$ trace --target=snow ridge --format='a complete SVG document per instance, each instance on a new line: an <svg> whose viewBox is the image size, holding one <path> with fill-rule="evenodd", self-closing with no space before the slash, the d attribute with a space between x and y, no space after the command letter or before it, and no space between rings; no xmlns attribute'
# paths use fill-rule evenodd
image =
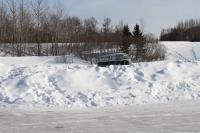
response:
<svg viewBox="0 0 200 133"><path fill-rule="evenodd" d="M24 66L14 66L8 67L2 64L0 66L0 70L6 69L8 71L0 74L0 102L2 105L27 106L37 106L37 105L69 108L92 107L100 107L120 105L124 106L125 105L141 104L159 102L165 102L184 99L196 99L200 97L200 80L199 63L185 62L178 61L174 62L162 61L164 62L144 63L133 64L130 66L113 66L102 68L94 65L46 65ZM191 71L187 71L189 67Z"/></svg>
<svg viewBox="0 0 200 133"><path fill-rule="evenodd" d="M69 61L73 64L66 64L56 63L56 57L0 57L0 106L29 107L39 107L74 108L101 107L123 105L145 104L159 102L165 102L190 99L200 99L200 52L200 43L196 42L161 42L167 47L167 57L166 61L144 63L136 63L129 66L121 66L99 67L95 65L90 65L76 57L70 58Z"/></svg>

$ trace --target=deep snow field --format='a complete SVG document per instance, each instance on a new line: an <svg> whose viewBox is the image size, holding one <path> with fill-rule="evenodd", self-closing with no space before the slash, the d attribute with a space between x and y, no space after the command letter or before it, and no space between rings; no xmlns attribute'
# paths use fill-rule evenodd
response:
<svg viewBox="0 0 200 133"><path fill-rule="evenodd" d="M22 108L35 108L40 107L64 108L68 109L75 108L99 107L122 106L140 104L158 103L181 100L196 99L200 99L200 62L198 61L200 58L200 43L184 42L162 42L167 48L167 57L166 61L153 62L147 63L136 63L129 66L112 66L103 68L95 65L90 65L78 59L74 58L72 64L63 64L55 63L55 57L0 57L0 106Z"/></svg>

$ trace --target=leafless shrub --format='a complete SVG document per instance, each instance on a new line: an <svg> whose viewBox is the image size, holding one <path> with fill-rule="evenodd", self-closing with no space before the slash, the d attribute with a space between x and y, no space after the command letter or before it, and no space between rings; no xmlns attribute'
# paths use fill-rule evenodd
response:
<svg viewBox="0 0 200 133"><path fill-rule="evenodd" d="M164 60L166 56L166 47L160 43L151 43L147 45L146 48L145 60L148 61L160 60Z"/></svg>

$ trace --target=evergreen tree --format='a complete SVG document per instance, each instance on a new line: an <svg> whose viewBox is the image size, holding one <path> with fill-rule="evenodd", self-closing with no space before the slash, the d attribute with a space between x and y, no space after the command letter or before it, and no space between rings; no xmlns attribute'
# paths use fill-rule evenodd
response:
<svg viewBox="0 0 200 133"><path fill-rule="evenodd" d="M136 48L136 60L140 60L138 59L144 60L145 56L145 52L146 54L145 49L145 39L141 30L140 31L140 27L137 23L134 28L133 35L133 43L135 44Z"/></svg>
<svg viewBox="0 0 200 133"><path fill-rule="evenodd" d="M128 54L130 45L131 43L131 36L132 34L131 33L128 25L125 25L123 28L122 34L123 32L122 37L122 41L121 48L122 52L124 52Z"/></svg>
<svg viewBox="0 0 200 133"><path fill-rule="evenodd" d="M141 32L140 27L137 23L134 28L133 35L136 37L141 37L142 35L142 30Z"/></svg>

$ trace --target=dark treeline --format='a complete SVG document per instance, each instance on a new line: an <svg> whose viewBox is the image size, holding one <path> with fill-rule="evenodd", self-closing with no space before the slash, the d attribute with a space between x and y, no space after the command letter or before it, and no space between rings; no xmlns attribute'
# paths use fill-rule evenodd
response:
<svg viewBox="0 0 200 133"><path fill-rule="evenodd" d="M93 17L82 20L80 18L66 15L65 10L59 6L57 6L53 9L49 8L46 0L0 0L0 43L6 44L7 49L12 52L12 56L22 56L27 54L30 55L56 55L65 54L70 51L73 51L77 53L80 52L79 50L90 52L97 46L101 49L110 49L116 46L121 40L121 32L123 28L123 24L121 22L119 25L113 26L110 18L105 18L101 24ZM49 43L49 46L44 47L44 43ZM79 44L79 47L73 45L74 43ZM63 43L68 44L63 47ZM100 46L98 46L99 43L103 44ZM62 43L62 46L58 44L58 43ZM32 46L29 45L32 43ZM65 49L65 51L62 50Z"/></svg>
<svg viewBox="0 0 200 133"><path fill-rule="evenodd" d="M147 35L141 32L139 25L136 25L134 30L132 33L129 29L129 25L124 25L122 21L117 25L112 25L112 20L109 18L105 18L101 23L97 21L94 17L84 19L80 19L79 17L70 16L66 15L65 10L59 6L55 6L53 10L49 8L46 0L0 0L0 37L1 49L13 56L22 56L29 55L46 56L52 55L54 56L67 54L72 53L84 59L92 62L95 53L124 52L130 55L135 61L145 57L144 55L147 53L148 60L159 59L163 59L164 55L160 53L161 49L160 45L154 45L158 43L156 39L151 34ZM146 45L148 44L155 44L153 45Z"/></svg>
<svg viewBox="0 0 200 133"><path fill-rule="evenodd" d="M37 42L44 43L46 42L51 43L60 42L58 43L67 42L109 42L113 41L120 42L119 30L123 27L120 24L116 26L112 27L110 18L105 18L103 23L99 27L99 22L93 17L82 20L80 18L76 17L67 16L64 10L60 7L56 7L56 9L51 9L46 5L45 0L1 0L0 5L0 42L7 43L13 43L11 42L20 43L39 43Z"/></svg>
<svg viewBox="0 0 200 133"><path fill-rule="evenodd" d="M200 41L200 22L199 18L198 20L193 19L189 19L189 20L179 22L176 27L167 29L163 29L161 32L160 40L163 41Z"/></svg>

